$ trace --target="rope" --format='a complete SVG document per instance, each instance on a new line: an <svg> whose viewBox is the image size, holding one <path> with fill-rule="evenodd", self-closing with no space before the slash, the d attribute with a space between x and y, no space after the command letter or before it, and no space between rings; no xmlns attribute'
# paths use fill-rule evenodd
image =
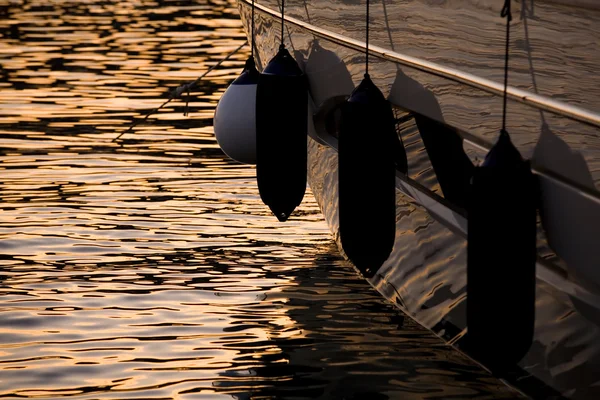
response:
<svg viewBox="0 0 600 400"><path fill-rule="evenodd" d="M285 6L285 0L282 0L281 7L281 47L284 47L284 24Z"/></svg>
<svg viewBox="0 0 600 400"><path fill-rule="evenodd" d="M366 5L366 49L365 54L366 58L365 65L365 77L369 76L368 70L369 66L369 16L370 2L371 1L367 0Z"/></svg>
<svg viewBox="0 0 600 400"><path fill-rule="evenodd" d="M119 140L124 135L132 131L136 126L145 121L152 115L157 112L173 100L180 98L182 94L187 92L188 97L186 103L186 107L183 115L187 115L188 111L188 104L190 93L199 83L207 75L235 54L249 42L245 40L245 42L214 65L210 67L207 71L194 81L182 85L170 92L168 101L167 100L158 107L146 114L143 119L133 122L127 130L119 134L112 142Z"/></svg>
<svg viewBox="0 0 600 400"><path fill-rule="evenodd" d="M252 38L251 47L251 57L254 58L255 37L255 4L254 0L252 0L252 15L251 34L251 40Z"/></svg>
<svg viewBox="0 0 600 400"><path fill-rule="evenodd" d="M510 30L510 22L512 21L511 6L511 0L505 0L505 2L501 12L501 18L507 18L506 29L505 57L504 80L503 110L502 124L502 128L501 133L506 135L506 122L507 100L508 75L509 57Z"/></svg>
<svg viewBox="0 0 600 400"><path fill-rule="evenodd" d="M307 21L310 25L311 23L311 21L309 13L308 6L306 0L303 0L303 2L305 10L307 17Z"/></svg>

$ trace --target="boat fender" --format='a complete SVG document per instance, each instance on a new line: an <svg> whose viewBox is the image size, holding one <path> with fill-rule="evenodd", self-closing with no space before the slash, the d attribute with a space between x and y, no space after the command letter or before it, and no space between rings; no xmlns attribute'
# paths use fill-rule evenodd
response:
<svg viewBox="0 0 600 400"><path fill-rule="evenodd" d="M246 164L256 164L256 97L258 80L260 75L256 68L254 60L251 56L246 62L244 69L241 74L227 89L219 101L214 114L214 131L217 142L224 153L233 160Z"/></svg>
<svg viewBox="0 0 600 400"><path fill-rule="evenodd" d="M342 106L338 144L339 228L342 247L347 256L366 278L371 278L390 255L395 241L396 213L395 184L396 172L394 148L397 138L393 112L389 103L366 73L365 77Z"/></svg>
<svg viewBox="0 0 600 400"><path fill-rule="evenodd" d="M497 374L505 373L525 356L533 341L535 316L536 252L537 182L532 173L529 162L522 159L506 131L502 130L499 139L490 151L482 165L474 168L468 205L467 290L467 346L473 356Z"/></svg>
<svg viewBox="0 0 600 400"><path fill-rule="evenodd" d="M295 60L282 44L278 53L269 63L259 77L256 95L256 128L257 182L261 199L271 210L280 221L286 221L295 208L301 203L305 193L307 181L307 133L308 111L308 92L306 78Z"/></svg>

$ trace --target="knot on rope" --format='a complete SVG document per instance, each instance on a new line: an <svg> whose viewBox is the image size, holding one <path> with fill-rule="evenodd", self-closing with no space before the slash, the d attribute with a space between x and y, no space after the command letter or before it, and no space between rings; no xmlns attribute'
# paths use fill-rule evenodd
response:
<svg viewBox="0 0 600 400"><path fill-rule="evenodd" d="M186 92L189 94L195 84L195 80L194 82L191 82L184 84L181 85L172 91L171 90L170 97L172 99L177 99L181 98L182 94Z"/></svg>
<svg viewBox="0 0 600 400"><path fill-rule="evenodd" d="M512 21L511 4L511 0L505 0L505 2L501 12L501 17L506 18L508 18L508 22Z"/></svg>

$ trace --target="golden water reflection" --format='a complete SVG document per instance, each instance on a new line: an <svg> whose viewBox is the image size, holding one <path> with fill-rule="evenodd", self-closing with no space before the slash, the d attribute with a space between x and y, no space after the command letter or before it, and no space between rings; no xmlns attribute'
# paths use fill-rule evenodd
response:
<svg viewBox="0 0 600 400"><path fill-rule="evenodd" d="M233 1L104 1L73 2L41 0L0 4L0 200L0 398L144 399L298 397L445 398L449 395L483 398L512 398L514 394L390 307L337 256L325 224L310 191L293 218L284 225L276 222L257 194L254 169L225 159L215 142L211 124L214 107L229 81L239 73L249 52L239 53L208 77L190 100L191 116L183 117L184 102L175 102L117 142L112 142L132 121L163 102L169 89L196 77L246 40Z"/></svg>

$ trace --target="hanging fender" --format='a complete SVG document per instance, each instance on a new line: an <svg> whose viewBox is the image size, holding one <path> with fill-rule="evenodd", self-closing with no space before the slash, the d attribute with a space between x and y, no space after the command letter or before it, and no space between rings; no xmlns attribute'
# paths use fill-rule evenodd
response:
<svg viewBox="0 0 600 400"><path fill-rule="evenodd" d="M259 77L256 96L256 143L257 165L257 183L262 201L266 204L280 221L286 221L295 208L301 203L305 193L307 181L307 140L308 94L306 79L297 63L282 44L278 53L269 63Z"/></svg>
<svg viewBox="0 0 600 400"><path fill-rule="evenodd" d="M245 164L256 164L256 96L258 79L260 75L255 66L254 60L251 56L246 62L243 72L228 88L220 99L215 111L214 120L214 131L217 142L225 154L232 159Z"/></svg>
<svg viewBox="0 0 600 400"><path fill-rule="evenodd" d="M506 19L506 29L502 128L497 142L492 148L481 166L474 169L467 208L468 215L467 276L467 347L471 354L490 368L495 374L502 375L508 373L527 353L533 341L535 318L536 262L536 224L538 197L537 183L531 171L529 162L523 160L506 130L507 94L509 63L511 8L511 0L506 0L500 16Z"/></svg>
<svg viewBox="0 0 600 400"><path fill-rule="evenodd" d="M511 141L509 135L503 129L498 141L488 154L482 166L474 168L468 212L467 285L467 346L472 355L490 368L495 373L502 374L521 360L531 346L533 339L535 315L536 261L536 225L537 183L531 171L529 162L523 160Z"/></svg>
<svg viewBox="0 0 600 400"><path fill-rule="evenodd" d="M393 112L389 103L367 74L365 78L353 92L349 99L342 106L341 123L338 142L339 222L340 239L344 252L365 277L372 277L391 253L395 239L396 218L395 181L396 177L395 152L398 136L395 129Z"/></svg>

